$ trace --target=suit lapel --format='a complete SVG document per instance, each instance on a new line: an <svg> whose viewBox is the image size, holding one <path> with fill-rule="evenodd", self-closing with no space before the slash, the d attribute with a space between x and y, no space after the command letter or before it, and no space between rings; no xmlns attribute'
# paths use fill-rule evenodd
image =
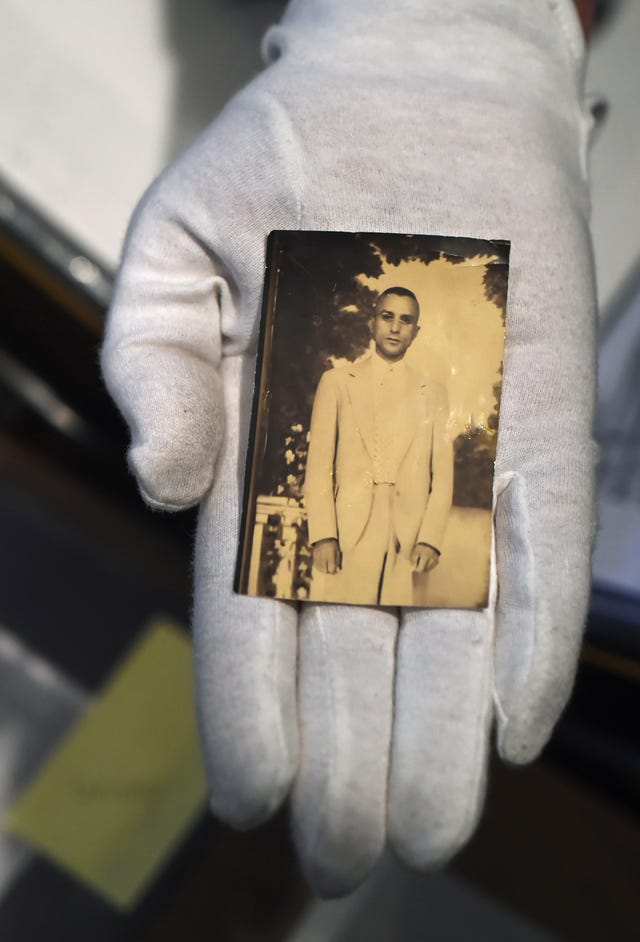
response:
<svg viewBox="0 0 640 942"><path fill-rule="evenodd" d="M399 466L400 467L410 447L417 435L420 425L424 418L426 413L425 397L427 393L427 383L410 369L407 375L407 388L405 420L402 424L402 434L399 452L401 456Z"/></svg>
<svg viewBox="0 0 640 942"><path fill-rule="evenodd" d="M369 456L373 461L374 449L374 431L372 406L371 357L348 368L348 376L347 391L355 417L355 421Z"/></svg>

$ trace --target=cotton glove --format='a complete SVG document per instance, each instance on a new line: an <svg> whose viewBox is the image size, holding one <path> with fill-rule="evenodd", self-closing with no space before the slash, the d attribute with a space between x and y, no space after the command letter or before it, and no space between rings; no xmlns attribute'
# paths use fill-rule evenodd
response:
<svg viewBox="0 0 640 942"><path fill-rule="evenodd" d="M401 858L420 869L445 862L471 834L481 809L490 729L495 716L498 751L507 762L527 763L541 751L570 692L585 614L593 527L594 286L587 219L586 152L590 121L582 96L583 40L570 0L297 0L264 40L268 69L239 94L194 145L151 187L136 211L129 231L102 354L105 381L131 427L130 465L150 506L171 510L202 502L196 539L194 630L199 719L214 814L242 829L271 816L292 789L293 834L307 878L324 896L348 892L368 873L388 840ZM289 603L236 596L232 592L267 234L275 228L418 233L512 240L506 350L495 489L496 548L488 610L397 611Z"/></svg>

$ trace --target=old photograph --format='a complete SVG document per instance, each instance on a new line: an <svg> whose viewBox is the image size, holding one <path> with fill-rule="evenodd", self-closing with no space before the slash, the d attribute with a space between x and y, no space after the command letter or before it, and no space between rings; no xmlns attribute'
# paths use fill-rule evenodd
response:
<svg viewBox="0 0 640 942"><path fill-rule="evenodd" d="M260 343L236 588L240 593L295 600L367 605L479 608L487 605L492 531L492 488L497 439L506 318L509 242L422 235L281 231L269 237Z"/></svg>

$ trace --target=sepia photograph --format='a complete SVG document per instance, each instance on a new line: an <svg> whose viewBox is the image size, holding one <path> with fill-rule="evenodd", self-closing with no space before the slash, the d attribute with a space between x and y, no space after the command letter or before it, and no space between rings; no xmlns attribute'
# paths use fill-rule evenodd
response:
<svg viewBox="0 0 640 942"><path fill-rule="evenodd" d="M302 601L387 606L481 608L487 605L492 535L492 497L505 339L509 242L425 235L279 231L269 237L253 416L247 460L244 513L235 590L244 594Z"/></svg>

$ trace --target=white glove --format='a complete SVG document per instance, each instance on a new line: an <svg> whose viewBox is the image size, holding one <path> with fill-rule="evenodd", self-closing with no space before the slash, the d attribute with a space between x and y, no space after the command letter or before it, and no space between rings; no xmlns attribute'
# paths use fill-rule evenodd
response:
<svg viewBox="0 0 640 942"><path fill-rule="evenodd" d="M420 869L444 862L469 838L482 806L490 727L496 716L498 751L509 762L530 762L544 746L571 690L587 602L590 549L594 527L592 429L595 316L585 155L590 122L582 97L583 39L571 0L296 0L264 42L271 66L232 101L217 121L147 192L131 223L101 358L107 384L131 428L130 463L146 500L155 508L178 509L202 501L196 546L194 632L200 725L214 813L239 828L252 827L272 815L293 787L293 835L308 879L322 895L348 892L368 873L388 839L401 858ZM295 604L236 596L232 592L267 234L272 229L432 233L511 241L506 353L495 487L496 556L490 607L486 611L432 610L379 610Z"/></svg>

